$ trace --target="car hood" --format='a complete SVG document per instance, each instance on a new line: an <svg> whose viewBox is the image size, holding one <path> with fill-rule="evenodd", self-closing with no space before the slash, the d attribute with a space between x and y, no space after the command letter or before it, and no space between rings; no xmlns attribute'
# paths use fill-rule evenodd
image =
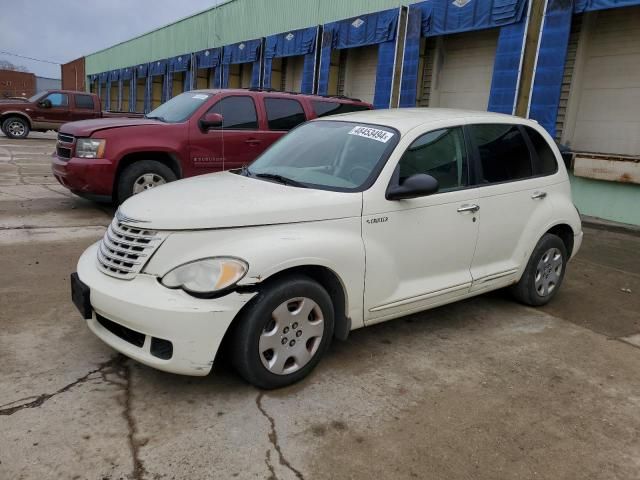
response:
<svg viewBox="0 0 640 480"><path fill-rule="evenodd" d="M147 125L167 125L157 120L141 118L124 118L112 118L96 119L77 121L65 124L60 128L60 132L72 135L78 137L87 137L98 131L109 129Z"/></svg>
<svg viewBox="0 0 640 480"><path fill-rule="evenodd" d="M23 108L30 103L28 100L12 99L3 99L1 100L0 101L0 108L4 110L9 109L13 107L18 108Z"/></svg>
<svg viewBox="0 0 640 480"><path fill-rule="evenodd" d="M125 224L159 230L182 230L228 228L317 221L360 216L362 207L362 193L335 192L308 188L299 188L227 172L220 172L177 181L147 191L130 198L120 206L117 215Z"/></svg>

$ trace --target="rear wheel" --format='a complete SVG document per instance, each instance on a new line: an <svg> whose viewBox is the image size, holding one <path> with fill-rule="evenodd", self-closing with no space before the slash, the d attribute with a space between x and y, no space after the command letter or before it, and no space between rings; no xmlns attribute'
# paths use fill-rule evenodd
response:
<svg viewBox="0 0 640 480"><path fill-rule="evenodd" d="M330 343L333 335L334 321L334 312L331 298L324 288L309 277L298 275L286 278L267 286L255 297L239 319L231 339L232 362L236 369L245 380L260 388L270 389L282 387L301 380L317 365Z"/></svg>
<svg viewBox="0 0 640 480"><path fill-rule="evenodd" d="M528 305L539 306L546 304L556 295L562 283L564 277L566 264L568 257L564 243L558 236L551 234L545 234L540 240L534 249L524 272L520 280L511 290L516 299Z"/></svg>
<svg viewBox="0 0 640 480"><path fill-rule="evenodd" d="M5 135L10 138L15 139L23 139L27 137L29 133L30 129L29 124L24 118L18 117L8 117L2 124L2 130Z"/></svg>
<svg viewBox="0 0 640 480"><path fill-rule="evenodd" d="M117 203L120 204L130 197L149 189L159 186L177 179L175 173L167 166L157 161L149 160L142 160L134 163L126 167L119 176L117 192Z"/></svg>

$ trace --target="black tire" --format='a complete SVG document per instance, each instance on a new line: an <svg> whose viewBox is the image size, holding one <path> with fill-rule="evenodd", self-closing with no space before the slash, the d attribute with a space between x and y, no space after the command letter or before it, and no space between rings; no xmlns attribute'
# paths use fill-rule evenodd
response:
<svg viewBox="0 0 640 480"><path fill-rule="evenodd" d="M117 181L117 198L115 198L116 203L120 204L130 197L134 195L134 189L136 182L144 175L150 174L162 179L165 184L176 180L177 178L174 172L167 166L157 161L151 160L140 160L128 166L121 172Z"/></svg>
<svg viewBox="0 0 640 480"><path fill-rule="evenodd" d="M526 268L519 282L511 287L511 292L518 301L531 306L539 306L547 304L557 293L562 283L566 270L568 255L564 243L558 236L546 233L538 242L531 255ZM560 256L559 261L561 261L559 273L553 262L554 255L548 256L549 262L540 266L544 256L548 254L557 252ZM545 282L550 283L545 290Z"/></svg>
<svg viewBox="0 0 640 480"><path fill-rule="evenodd" d="M275 281L264 286L242 312L235 325L230 340L229 349L233 366L244 379L255 386L264 389L273 389L293 384L308 375L318 363L330 344L333 336L334 324L334 311L331 298L325 289L313 279L303 275L292 275ZM272 361L276 364L277 352L267 350L261 352L260 344L263 333L268 333L268 329L273 331L280 350L290 373L285 370L280 374L273 373L263 363ZM324 329L318 338L304 328L312 324L310 318L317 326L321 323L315 309L306 317L298 317L306 323L296 324L296 303L302 296L305 300L312 300L320 310L323 319ZM289 324L285 321L277 321L274 311L288 302L285 307L291 313L294 323ZM304 347L310 357L304 365L297 366L295 352L299 352ZM301 313L313 303L307 303L305 309L299 308ZM289 305L293 305L293 312ZM295 340L301 342L296 345Z"/></svg>
<svg viewBox="0 0 640 480"><path fill-rule="evenodd" d="M30 127L28 121L21 117L13 116L9 117L2 122L2 130L5 135L9 138L14 139L22 139L27 138L30 131Z"/></svg>

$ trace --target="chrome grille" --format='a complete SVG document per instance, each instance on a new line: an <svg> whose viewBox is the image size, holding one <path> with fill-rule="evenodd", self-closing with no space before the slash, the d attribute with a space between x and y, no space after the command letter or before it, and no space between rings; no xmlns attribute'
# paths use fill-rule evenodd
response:
<svg viewBox="0 0 640 480"><path fill-rule="evenodd" d="M141 271L144 265L155 250L162 242L166 236L156 231L126 225L114 218L99 245L97 256L98 264L101 271L114 277L126 279L132 278Z"/></svg>
<svg viewBox="0 0 640 480"><path fill-rule="evenodd" d="M72 157L72 151L75 138L71 135L66 134L62 133L58 133L56 151L59 158L67 160Z"/></svg>

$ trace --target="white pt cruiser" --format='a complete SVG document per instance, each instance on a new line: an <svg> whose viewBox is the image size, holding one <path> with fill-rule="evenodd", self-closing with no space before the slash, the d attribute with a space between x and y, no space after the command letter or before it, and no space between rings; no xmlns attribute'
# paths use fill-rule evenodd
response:
<svg viewBox="0 0 640 480"><path fill-rule="evenodd" d="M399 109L361 112L307 122L288 133L247 168L201 176L164 185L129 199L121 206L103 239L84 252L72 277L73 298L94 333L113 348L149 366L178 374L207 375L221 346L240 374L249 382L263 388L277 388L300 380L314 368L334 337L344 340L352 330L508 286L518 300L530 305L544 305L559 291L568 261L579 249L582 239L581 220L572 202L568 175L555 142L537 123L507 115L443 109Z"/></svg>

